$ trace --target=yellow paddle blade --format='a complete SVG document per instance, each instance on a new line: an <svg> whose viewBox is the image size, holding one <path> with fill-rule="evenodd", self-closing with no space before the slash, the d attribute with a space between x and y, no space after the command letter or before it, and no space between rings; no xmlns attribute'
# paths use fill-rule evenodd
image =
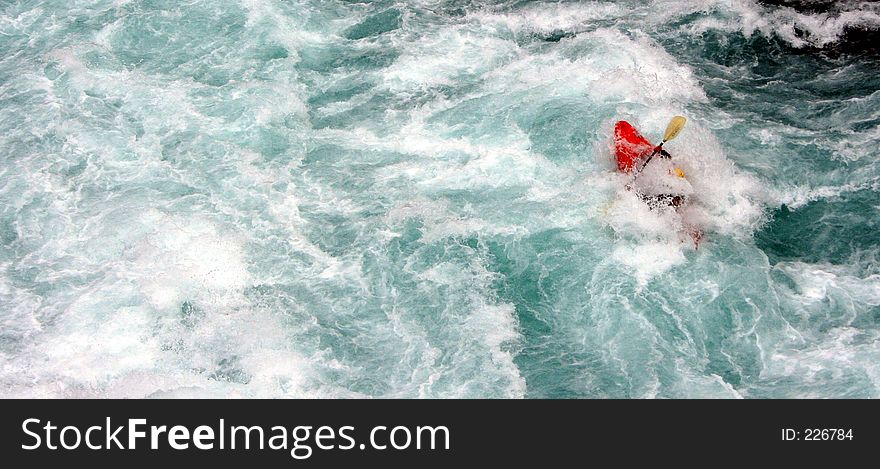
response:
<svg viewBox="0 0 880 469"><path fill-rule="evenodd" d="M668 141L676 137L680 132L684 126L686 122L686 118L682 116L674 116L670 121L666 129L663 139L664 141Z"/></svg>

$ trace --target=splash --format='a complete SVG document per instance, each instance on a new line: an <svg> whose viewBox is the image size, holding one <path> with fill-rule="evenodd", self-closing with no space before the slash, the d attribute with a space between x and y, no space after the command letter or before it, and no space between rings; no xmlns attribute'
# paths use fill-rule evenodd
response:
<svg viewBox="0 0 880 469"><path fill-rule="evenodd" d="M876 32L878 11L868 2L844 2L828 11L773 6L764 2L368 2L135 2L82 0L8 5L0 15L0 267L0 384L6 397L877 397L877 207L877 56L855 31ZM652 210L629 191L611 156L611 128L618 119L630 120L649 138L657 141L671 115L687 115L688 127L667 146L695 192L683 210ZM694 226L706 234L698 250L687 233Z"/></svg>

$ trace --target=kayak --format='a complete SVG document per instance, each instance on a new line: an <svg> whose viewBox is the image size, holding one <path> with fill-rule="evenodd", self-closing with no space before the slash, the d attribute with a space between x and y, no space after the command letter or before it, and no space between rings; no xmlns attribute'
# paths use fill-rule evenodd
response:
<svg viewBox="0 0 880 469"><path fill-rule="evenodd" d="M625 173L629 173L633 171L637 162L639 162L653 151L654 147L652 143L639 133L631 124L626 121L619 121L615 124L614 131L614 141L616 158L618 170Z"/></svg>
<svg viewBox="0 0 880 469"><path fill-rule="evenodd" d="M644 164L646 160L655 150L655 146L627 121L618 121L614 127L614 147L618 171L625 173L631 173L635 170L641 170L640 165ZM698 247L703 237L702 231L698 228L686 225L685 230L693 240L695 249ZM684 117L677 129L674 129L671 122L663 142L675 137L683 124ZM677 168L673 168L668 173L677 175L681 179L685 178L684 172ZM678 192L670 191L669 197L672 201ZM651 200L641 195L645 201ZM632 186L628 185L626 189L630 190ZM674 207L678 208L680 204L675 204ZM634 180L629 183L632 184Z"/></svg>

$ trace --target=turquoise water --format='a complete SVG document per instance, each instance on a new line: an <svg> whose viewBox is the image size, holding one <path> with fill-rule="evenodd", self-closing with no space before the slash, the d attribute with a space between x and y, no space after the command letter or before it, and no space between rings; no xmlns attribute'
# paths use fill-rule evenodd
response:
<svg viewBox="0 0 880 469"><path fill-rule="evenodd" d="M867 45L880 25L880 11L869 3L844 3L830 14L740 1L541 2L244 0L234 1L18 1L0 3L0 382L3 397L627 397L880 397L880 201L879 54ZM627 180L613 169L610 135L615 120L628 119L655 141L675 113L690 118L682 134L667 145L698 194L684 211L651 211L623 187ZM695 226L706 234L697 250L686 232Z"/></svg>

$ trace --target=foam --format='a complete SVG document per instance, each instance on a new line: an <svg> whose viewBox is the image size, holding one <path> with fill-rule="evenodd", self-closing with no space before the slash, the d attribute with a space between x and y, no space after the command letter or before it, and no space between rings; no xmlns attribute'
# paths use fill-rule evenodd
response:
<svg viewBox="0 0 880 469"><path fill-rule="evenodd" d="M247 26L255 29L265 22L271 25L267 32L272 38L285 46L294 61L298 59L298 52L304 44L321 44L327 41L328 36L311 30L305 26L300 19L285 14L276 7L269 3L257 0L240 0L242 5L247 11ZM324 26L340 28L339 21L327 21ZM307 9L311 7L305 2L296 2L298 8Z"/></svg>
<svg viewBox="0 0 880 469"><path fill-rule="evenodd" d="M434 35L432 39L400 44L402 51L401 56L389 67L381 72L383 87L394 92L417 91L444 85L451 85L462 75L478 76L516 53L516 46L511 42L496 38L478 36L460 28L443 28ZM480 57L478 62L469 59Z"/></svg>
<svg viewBox="0 0 880 469"><path fill-rule="evenodd" d="M790 376L798 376L802 384L799 390L781 390L780 395L801 398L821 398L829 395L855 398L875 397L874 390L880 381L880 369L876 359L880 354L876 333L865 337L865 332L855 327L839 327L830 329L822 338L806 344L778 350L771 355L769 364L763 375L769 379L783 379Z"/></svg>
<svg viewBox="0 0 880 469"><path fill-rule="evenodd" d="M477 311L468 319L466 326L482 333L472 339L482 341L489 350L492 361L509 383L504 387L503 398L524 398L526 391L526 383L514 361L514 349L506 346L519 340L519 334L514 305L506 303L500 304L490 304L481 298L477 298L476 303Z"/></svg>
<svg viewBox="0 0 880 469"><path fill-rule="evenodd" d="M608 19L615 19L627 13L619 4L607 2L591 2L586 4L543 3L536 5L527 5L512 12L506 12L487 10L480 10L468 13L468 19L487 26L491 26L500 30L495 34L504 34L504 30L509 30L515 33L552 33L560 30L569 32L588 28L592 22Z"/></svg>
<svg viewBox="0 0 880 469"><path fill-rule="evenodd" d="M241 243L228 235L220 236L214 226L196 218L179 219L151 209L140 218L139 223L151 227L151 231L131 252L136 256L130 267L137 269L144 266L161 265L161 270L148 272L141 281L149 300L156 308L162 309L178 305L186 295L198 290L206 291L211 295L222 295L239 290L250 283L247 269L244 263Z"/></svg>
<svg viewBox="0 0 880 469"><path fill-rule="evenodd" d="M312 395L304 387L313 373L313 363L289 348L289 337L280 326L278 317L251 309L241 294L251 281L243 260L241 245L232 237L219 235L213 225L205 221L191 218L186 220L149 210L137 221L152 228L142 238L130 240L129 259L113 264L115 268L97 288L79 295L56 324L45 334L51 334L52 348L35 348L27 359L26 372L55 380L61 387L48 387L42 382L23 395L67 396L128 397L195 395L266 397L285 395L300 397ZM236 366L248 376L247 384L232 383L221 388L209 374L220 358L239 357ZM188 328L180 325L174 317L184 301L203 311ZM183 372L187 368L208 370L201 374Z"/></svg>
<svg viewBox="0 0 880 469"><path fill-rule="evenodd" d="M477 189L481 187L492 187L516 185L528 186L534 183L536 173L554 170L542 156L528 151L529 143L527 139L480 142L467 137L445 138L438 136L436 131L427 127L421 119L416 118L393 135L381 137L366 129L358 128L352 132L322 131L318 135L331 136L338 142L354 148L363 146L422 157L390 165L385 170L388 178L403 176L414 180L427 187L442 187L446 189Z"/></svg>
<svg viewBox="0 0 880 469"><path fill-rule="evenodd" d="M848 28L859 29L877 29L880 25L880 10L876 5L869 2L857 2L840 4L841 11L825 13L802 13L787 7L763 7L751 0L737 0L729 2L715 2L705 3L706 10L718 12L722 17L711 17L699 20L686 27L691 34L698 35L710 30L718 30L726 32L740 32L747 37L758 34L768 37L776 36L797 48L810 47L824 48L840 41Z"/></svg>
<svg viewBox="0 0 880 469"><path fill-rule="evenodd" d="M876 183L871 184L863 183L835 185L827 185L814 187L794 186L775 188L770 191L770 197L780 205L785 205L791 209L798 209L812 202L820 200L837 198L843 195L864 190L877 190L880 184Z"/></svg>
<svg viewBox="0 0 880 469"><path fill-rule="evenodd" d="M668 270L674 266L682 264L686 260L677 242L649 241L639 244L618 246L612 253L613 259L635 271L635 275L640 285L645 286L651 278Z"/></svg>
<svg viewBox="0 0 880 469"><path fill-rule="evenodd" d="M624 102L641 103L647 107L669 108L670 103L707 100L705 94L700 88L692 72L687 66L679 64L666 52L645 35L629 36L617 30L601 28L560 42L559 47L540 55L524 55L486 74L488 88L510 91L543 88L553 90L551 96L582 95L586 94L598 103L617 103Z"/></svg>
<svg viewBox="0 0 880 469"><path fill-rule="evenodd" d="M844 295L848 301L842 304L850 304L854 311L864 311L872 307L880 305L880 275L874 274L861 277L852 272L853 267L802 263L804 262L780 262L773 267L784 272L795 281L798 287L797 297L805 305L817 305L833 295Z"/></svg>
<svg viewBox="0 0 880 469"><path fill-rule="evenodd" d="M721 398L730 399L744 399L744 395L722 377L716 374L701 375L696 373L693 367L683 359L677 359L675 362L675 370L678 374L676 383L671 388L670 392L671 396L692 399L717 399Z"/></svg>
<svg viewBox="0 0 880 469"><path fill-rule="evenodd" d="M22 288L16 287L6 275L0 277L0 305L4 312L0 319L4 333L14 337L26 337L39 332L43 327L38 318L40 308L43 306L44 300L41 296ZM2 262L0 266L0 272L10 272L13 266L11 262Z"/></svg>

